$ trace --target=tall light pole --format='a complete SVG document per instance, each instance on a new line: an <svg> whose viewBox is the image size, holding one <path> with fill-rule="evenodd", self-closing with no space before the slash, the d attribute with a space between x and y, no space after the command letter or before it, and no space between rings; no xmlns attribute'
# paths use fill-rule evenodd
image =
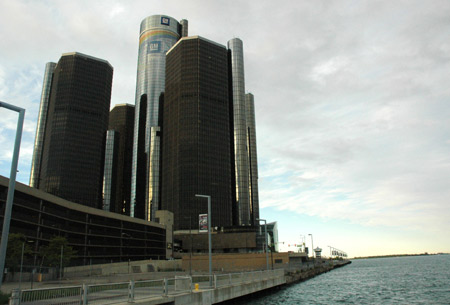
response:
<svg viewBox="0 0 450 305"><path fill-rule="evenodd" d="M61 245L61 249L60 262L60 270L59 274L60 280L62 279L62 275L63 263L63 245Z"/></svg>
<svg viewBox="0 0 450 305"><path fill-rule="evenodd" d="M301 242L301 246L302 252L305 252L304 247L305 249L305 237L304 235L300 235Z"/></svg>
<svg viewBox="0 0 450 305"><path fill-rule="evenodd" d="M206 198L208 199L208 236L209 256L209 272L210 286L212 282L212 252L211 233L211 196L207 195L205 195L195 194L195 197Z"/></svg>
<svg viewBox="0 0 450 305"><path fill-rule="evenodd" d="M20 269L19 286L19 291L21 288L22 277L23 265L23 260L24 252L25 242L22 243L21 261Z"/></svg>
<svg viewBox="0 0 450 305"><path fill-rule="evenodd" d="M14 106L0 101L0 107L2 107L15 111L19 113L18 121L17 125L15 142L12 161L11 165L11 169L9 181L8 191L3 225L0 248L0 289L3 280L3 276L6 254L9 233L11 216L14 194L18 161L19 155L20 145L22 134L23 124L25 113L25 109Z"/></svg>
<svg viewBox="0 0 450 305"><path fill-rule="evenodd" d="M315 257L314 253L313 240L313 235L311 234L307 234L310 236L311 236L312 251L312 257L314 258Z"/></svg>
<svg viewBox="0 0 450 305"><path fill-rule="evenodd" d="M267 224L265 219L255 219L260 222L262 221L264 222L265 232L265 244L266 260L267 270L269 270L269 263L268 250L268 246L267 229Z"/></svg>

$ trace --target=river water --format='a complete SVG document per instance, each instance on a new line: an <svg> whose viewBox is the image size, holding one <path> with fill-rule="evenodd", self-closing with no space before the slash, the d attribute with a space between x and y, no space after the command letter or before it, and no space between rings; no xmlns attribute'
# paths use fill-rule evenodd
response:
<svg viewBox="0 0 450 305"><path fill-rule="evenodd" d="M429 256L420 256L398 257L365 259L353 260L351 264L320 275L307 281L291 285L286 288L267 294L250 297L234 302L234 304L273 304L277 305L302 304L450 304L450 255L431 255Z"/></svg>

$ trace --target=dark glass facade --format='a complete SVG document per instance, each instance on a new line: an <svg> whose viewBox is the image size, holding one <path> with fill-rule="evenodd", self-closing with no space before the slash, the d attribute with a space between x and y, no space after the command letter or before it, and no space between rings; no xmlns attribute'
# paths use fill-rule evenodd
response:
<svg viewBox="0 0 450 305"><path fill-rule="evenodd" d="M43 143L41 166L39 176L39 189L74 202L93 207L101 207L105 136L108 124L113 69L111 65L106 61L78 53L68 53L63 55L54 69L48 105L48 110Z"/></svg>
<svg viewBox="0 0 450 305"><path fill-rule="evenodd" d="M14 202L11 216L10 233L23 233L28 241L32 241L33 255L38 256L41 251L41 247L46 246L53 237L62 236L66 238L69 245L76 251L76 255L71 261L71 265L83 265L151 259L166 259L166 241L172 237L167 238L164 225L146 221L100 210L67 201L36 189L27 186L20 183L16 183ZM9 179L0 175L0 231L1 231L5 208Z"/></svg>
<svg viewBox="0 0 450 305"><path fill-rule="evenodd" d="M105 163L103 189L103 209L121 214L130 215L130 202L132 153L134 122L135 109L134 105L124 104L118 104L110 111L109 118L108 132L114 131L115 136L108 137L115 143L106 143L107 147L105 154ZM115 187L108 188L108 184L110 185ZM110 147L113 151L107 149Z"/></svg>
<svg viewBox="0 0 450 305"><path fill-rule="evenodd" d="M105 154L104 173L103 179L102 200L102 209L106 211L114 211L116 199L117 183L118 177L116 176L118 156L119 132L112 130L108 130L106 136Z"/></svg>
<svg viewBox="0 0 450 305"><path fill-rule="evenodd" d="M255 112L254 99L254 95L248 92L245 96L246 113L247 135L247 150L248 154L249 166L249 186L250 212L251 220L253 225L257 225L259 217L259 202L258 179L257 154L256 131Z"/></svg>
<svg viewBox="0 0 450 305"><path fill-rule="evenodd" d="M56 66L56 63L50 62L46 64L46 65L41 96L40 106L37 124L35 140L32 163L30 174L30 186L35 188L39 188L39 183L40 165L42 158L43 141L44 139L45 131L48 109L49 99L53 75L54 70Z"/></svg>
<svg viewBox="0 0 450 305"><path fill-rule="evenodd" d="M207 201L203 198L196 198L195 194L211 195L212 227L224 227L232 225L231 166L230 107L228 80L228 52L225 47L200 37L182 38L166 55L166 88L163 105L162 178L162 209L172 211L174 215L174 230L198 228L199 214L207 214Z"/></svg>
<svg viewBox="0 0 450 305"><path fill-rule="evenodd" d="M251 215L250 186L249 180L250 176L249 167L248 143L246 107L245 102L245 88L244 65L243 42L238 38L233 38L228 43L228 47L230 51L230 58L229 56L231 78L230 83L233 106L233 127L234 163L233 167L235 177L234 181L235 185L234 197L235 225L252 225Z"/></svg>

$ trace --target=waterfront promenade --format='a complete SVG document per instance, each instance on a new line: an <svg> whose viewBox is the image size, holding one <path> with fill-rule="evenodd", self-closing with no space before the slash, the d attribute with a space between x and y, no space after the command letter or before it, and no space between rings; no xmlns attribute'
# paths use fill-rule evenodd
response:
<svg viewBox="0 0 450 305"><path fill-rule="evenodd" d="M138 304L214 304L240 297L264 290L307 279L321 273L329 271L348 262L344 261L317 260L278 269L227 273L216 273L211 277L204 274L195 274L189 275L183 272L153 272L138 274L119 274L103 277L76 278L57 281L34 283L34 289L29 289L30 283L21 283L21 293L14 289L13 300L10 304L125 304L133 303ZM18 283L5 283L1 289L6 292L12 288L17 288Z"/></svg>

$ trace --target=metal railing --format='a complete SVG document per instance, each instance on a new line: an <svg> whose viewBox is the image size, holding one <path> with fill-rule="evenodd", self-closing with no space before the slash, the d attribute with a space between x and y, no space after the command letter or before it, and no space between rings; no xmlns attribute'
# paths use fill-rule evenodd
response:
<svg viewBox="0 0 450 305"><path fill-rule="evenodd" d="M54 288L34 289L18 291L19 303L16 302L11 304L59 304L63 303L69 305L77 305L81 304L82 298L82 285L78 286L70 286L58 288ZM12 296L12 301L17 301L17 299L14 299L14 290Z"/></svg>
<svg viewBox="0 0 450 305"><path fill-rule="evenodd" d="M166 287L166 283L165 279L160 279L158 280L150 280L138 281L134 282L134 287L131 288L130 291L134 295L130 295L130 300L137 300L144 299L156 296L164 295Z"/></svg>
<svg viewBox="0 0 450 305"><path fill-rule="evenodd" d="M77 286L73 286L54 288L19 290L13 289L10 304L15 305L26 305L30 304L41 305L75 305L102 304L131 303L135 301L153 297L158 297L191 292L196 289L196 283L199 289L213 289L245 283L267 280L284 276L284 269L222 274L216 274L211 277L207 275L179 276L156 280L148 280L101 284L85 284Z"/></svg>
<svg viewBox="0 0 450 305"><path fill-rule="evenodd" d="M191 276L193 285L198 284L200 289L210 289L214 287L214 276L204 275L193 275Z"/></svg>

